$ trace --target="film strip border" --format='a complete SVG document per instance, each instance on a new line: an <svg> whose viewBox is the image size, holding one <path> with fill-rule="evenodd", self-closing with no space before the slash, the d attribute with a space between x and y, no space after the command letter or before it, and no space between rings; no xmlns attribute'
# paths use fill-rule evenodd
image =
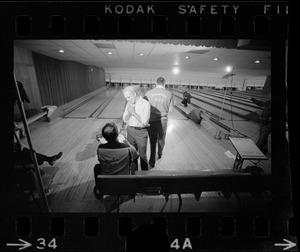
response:
<svg viewBox="0 0 300 252"><path fill-rule="evenodd" d="M268 216L259 213L254 215L244 214L207 214L190 213L162 215L128 214L124 213L119 215L112 214L109 218L104 214L77 214L65 215L61 214L45 215L34 215L29 217L25 214L19 216L15 215L7 218L2 225L6 230L5 239L2 235L3 242L1 250L11 250L28 248L32 249L55 250L125 250L130 247L130 249L157 248L153 243L161 241L169 246L170 250L221 250L235 250L260 251L265 250L278 251L287 249L296 250L296 245L294 228L296 224L293 218L274 216Z"/></svg>
<svg viewBox="0 0 300 252"><path fill-rule="evenodd" d="M9 11L5 14L13 18L6 21L6 27L14 27L14 38L19 39L34 38L38 39L47 37L68 39L75 38L104 38L108 39L115 38L121 39L136 38L152 38L156 39L165 38L213 38L229 38L244 37L261 39L271 37L287 38L287 31L289 7L288 2L264 2L252 1L223 3L217 2L199 2L195 1L187 2L146 2L124 1L119 2L113 1L102 2L78 2L37 2L33 4L24 3L12 4L3 2L3 8Z"/></svg>
<svg viewBox="0 0 300 252"><path fill-rule="evenodd" d="M284 1L273 2L230 2L226 3L193 1L189 2L134 2L103 1L99 2L56 2L12 3L8 2L0 3L0 17L1 37L4 48L11 47L14 39L138 39L228 39L237 38L270 39L285 41L288 36L288 2ZM212 214L194 213L168 214L162 215L154 214L55 214L43 215L28 214L1 216L1 250L18 250L25 249L32 250L125 250L126 244L132 236L136 227L140 225L150 225L168 235L168 240L171 250L266 250L295 250L295 222L293 217L283 211L281 215L271 214L267 216L263 213L255 215L239 214ZM145 247L154 242L152 236L147 236L147 231L145 237L138 237ZM272 62L283 61L281 53L272 58ZM275 73L285 64L281 63L271 70ZM278 42L274 48L280 48L285 43Z"/></svg>

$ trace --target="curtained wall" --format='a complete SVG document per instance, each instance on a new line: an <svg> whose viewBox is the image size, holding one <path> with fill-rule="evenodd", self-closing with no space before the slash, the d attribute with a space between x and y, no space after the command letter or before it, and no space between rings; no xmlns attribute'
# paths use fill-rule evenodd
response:
<svg viewBox="0 0 300 252"><path fill-rule="evenodd" d="M33 52L27 49L20 48L15 46L14 49L14 72L17 80L22 82L25 90L30 99L30 103L24 103L25 112L27 117L30 117L40 111L42 106L47 105L52 105L59 106L78 98L88 93L105 86L105 74L104 69L92 66L85 65L72 61L65 61L59 60ZM14 116L15 120L19 121L21 117L20 116L19 110L16 105L14 108Z"/></svg>
<svg viewBox="0 0 300 252"><path fill-rule="evenodd" d="M40 91L42 103L44 105L53 105L60 106L64 104L80 97L101 87L105 86L105 75L104 70L96 67L87 66L73 61L63 61L59 60L33 52L33 57L37 75Z"/></svg>
<svg viewBox="0 0 300 252"><path fill-rule="evenodd" d="M90 84L92 91L93 91L102 87L106 85L105 82L105 73L104 69L96 67L90 67L90 75L89 73L90 79Z"/></svg>

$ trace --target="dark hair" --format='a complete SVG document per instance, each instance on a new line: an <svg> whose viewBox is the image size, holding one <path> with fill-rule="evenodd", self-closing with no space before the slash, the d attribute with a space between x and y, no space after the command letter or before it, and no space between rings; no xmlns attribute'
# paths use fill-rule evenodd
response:
<svg viewBox="0 0 300 252"><path fill-rule="evenodd" d="M115 123L107 123L102 129L102 135L105 139L105 140L109 142L114 141L116 141L118 137L118 131L117 127Z"/></svg>
<svg viewBox="0 0 300 252"><path fill-rule="evenodd" d="M164 85L165 83L165 79L163 77L159 77L157 80L157 84L160 85Z"/></svg>

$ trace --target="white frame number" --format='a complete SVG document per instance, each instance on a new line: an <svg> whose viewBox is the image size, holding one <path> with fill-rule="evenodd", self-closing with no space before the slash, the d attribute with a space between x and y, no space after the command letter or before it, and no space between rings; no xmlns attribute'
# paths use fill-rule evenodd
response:
<svg viewBox="0 0 300 252"><path fill-rule="evenodd" d="M186 249L187 248L192 249L192 245L190 240L189 238L185 238L182 248L182 249ZM181 248L179 244L179 241L177 237L170 245L171 250L172 249L176 249L177 250Z"/></svg>
<svg viewBox="0 0 300 252"><path fill-rule="evenodd" d="M43 246L44 247L36 246L37 249L41 249L39 250L45 249L46 246L48 247L51 248L56 249L57 247L56 243L56 239L54 238L46 245L46 241L44 238L39 238L36 240L40 243L38 244Z"/></svg>

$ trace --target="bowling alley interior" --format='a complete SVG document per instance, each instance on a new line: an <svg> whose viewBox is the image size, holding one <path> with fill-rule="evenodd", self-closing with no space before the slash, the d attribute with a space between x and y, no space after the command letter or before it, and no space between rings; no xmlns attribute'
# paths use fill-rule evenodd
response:
<svg viewBox="0 0 300 252"><path fill-rule="evenodd" d="M40 40L14 40L13 51L13 69L14 81L12 85L15 92L13 107L14 129L12 138L28 148L33 164L13 164L13 181L9 204L15 211L34 213L46 212L61 213L201 213L205 212L228 213L259 212L268 213L276 204L273 196L279 174L288 174L283 179L289 187L289 143L286 95L278 96L278 87L274 85L272 65L273 50L270 40L242 39L194 40L187 39L175 40L134 40L52 39ZM127 103L122 90L128 86L139 86L142 95L155 88L158 77L165 78L165 89L171 92L175 102L168 114L168 123L164 149L161 158L156 158L155 167L148 166L148 170L141 170L140 159L135 174L94 176L94 166L99 163L97 149L101 142L99 136L104 125L111 122L116 124L121 135L125 138L126 125L123 121L123 114ZM279 128L272 124L273 106L284 105ZM274 161L279 153L283 158L285 172L281 171ZM182 104L184 91L191 95L190 102L186 106ZM277 151L278 139L274 143L275 131L280 133L281 154ZM96 179L103 197L95 195ZM286 94L286 82L281 84L279 93ZM47 157L43 163L37 162L37 155ZM148 140L146 157L150 158L150 144Z"/></svg>

